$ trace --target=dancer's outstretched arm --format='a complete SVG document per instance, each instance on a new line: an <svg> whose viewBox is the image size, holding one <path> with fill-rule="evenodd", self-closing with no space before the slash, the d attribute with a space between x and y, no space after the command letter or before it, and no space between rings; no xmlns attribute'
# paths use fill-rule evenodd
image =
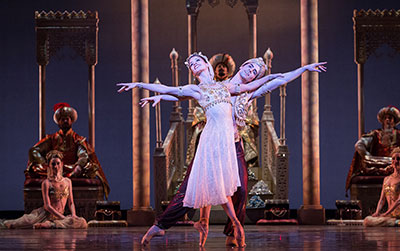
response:
<svg viewBox="0 0 400 251"><path fill-rule="evenodd" d="M381 215L382 217L386 217L390 216L391 213L400 206L400 198L399 198L394 202L393 202L391 206L386 212Z"/></svg>
<svg viewBox="0 0 400 251"><path fill-rule="evenodd" d="M266 83L252 93L251 99L255 99L260 97L266 94L267 93L272 91L277 88L294 80L300 76L306 71L317 72L325 72L327 68L324 66L327 62L322 62L320 63L315 63L304 66L290 72L289 72L282 74L282 77L276 78Z"/></svg>
<svg viewBox="0 0 400 251"><path fill-rule="evenodd" d="M253 91L257 89L265 83L274 79L283 77L283 74L279 73L275 73L277 74L270 74L259 79L253 81L247 84L237 84L230 82L229 81L226 85L232 95L238 95L244 92L249 92Z"/></svg>
<svg viewBox="0 0 400 251"><path fill-rule="evenodd" d="M197 85L188 85L177 87L173 87L160 84L151 84L145 83L138 82L134 83L119 83L116 85L121 87L118 91L118 92L127 91L134 88L141 88L163 94L169 94L174 95L180 97L188 97L193 98L197 100L201 98L201 94L200 89Z"/></svg>

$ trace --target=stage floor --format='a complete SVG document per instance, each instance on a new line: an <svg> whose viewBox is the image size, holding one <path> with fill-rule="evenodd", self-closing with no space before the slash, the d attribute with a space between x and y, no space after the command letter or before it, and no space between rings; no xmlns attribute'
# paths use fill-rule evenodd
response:
<svg viewBox="0 0 400 251"><path fill-rule="evenodd" d="M109 250L171 250L175 251L182 250L198 250L198 233L191 227L172 227L165 236L153 238L151 244L143 249L140 245L141 238L148 227L106 228L90 228L86 230L16 230L0 229L0 250ZM265 226L247 225L245 229L247 246L245 250L370 250L400 250L400 228L365 228L360 226ZM200 250L239 250L225 247L225 237L222 233L223 225L212 225L205 248Z"/></svg>

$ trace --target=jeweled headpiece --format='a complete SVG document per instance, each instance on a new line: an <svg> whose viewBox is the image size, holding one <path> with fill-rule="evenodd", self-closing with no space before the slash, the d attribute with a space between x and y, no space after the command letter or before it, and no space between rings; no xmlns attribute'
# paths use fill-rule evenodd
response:
<svg viewBox="0 0 400 251"><path fill-rule="evenodd" d="M255 80L260 78L264 76L265 76L267 67L264 61L261 57L257 57L259 58L253 58L249 59L242 64L241 67L245 66L247 64L252 63L258 65L260 68L260 70L256 77L253 79Z"/></svg>
<svg viewBox="0 0 400 251"><path fill-rule="evenodd" d="M60 151L56 150L52 150L46 154L46 159L49 166L47 169L47 177L48 179L52 179L52 177L54 177L53 169L50 166L50 161L55 158L59 158L62 162L63 156L63 155ZM57 176L62 176L63 172L63 170L61 167L58 171Z"/></svg>
<svg viewBox="0 0 400 251"><path fill-rule="evenodd" d="M60 158L58 159L62 160L64 156L63 157L63 153L57 150L53 150L49 151L46 155L46 159L48 163L51 159L56 158Z"/></svg>
<svg viewBox="0 0 400 251"><path fill-rule="evenodd" d="M205 61L208 66L209 72L211 76L212 80L214 77L214 71L212 66L209 61L207 57L200 52L195 52L192 54L186 59L185 64L188 68L190 70L189 60L193 57L196 56L201 58Z"/></svg>

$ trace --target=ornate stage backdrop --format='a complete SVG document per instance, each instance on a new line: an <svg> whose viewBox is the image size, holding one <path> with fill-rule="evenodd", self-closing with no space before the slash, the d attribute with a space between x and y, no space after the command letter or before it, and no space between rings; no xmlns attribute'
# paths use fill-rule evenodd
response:
<svg viewBox="0 0 400 251"><path fill-rule="evenodd" d="M38 66L36 60L34 11L98 10L99 20L98 62L96 66L96 111L96 151L110 184L111 189L110 200L121 200L121 208L126 209L132 207L131 94L117 94L116 82L130 81L131 76L130 53L130 0L122 0L111 3L105 0L69 1L50 1L6 0L0 2L3 12L0 18L0 46L1 50L0 73L1 90L0 95L0 111L2 115L0 126L1 149L0 210L23 210L23 182L29 148L39 139L39 127ZM328 61L328 72L319 76L320 110L320 138L321 204L326 208L334 208L335 199L344 199L345 180L358 136L357 115L357 66L354 62L354 39L352 18L354 9L400 9L400 3L395 0L356 0L352 1L319 1L319 57L321 61ZM171 74L169 54L173 47L179 52L180 83L187 83L187 70L183 64L187 51L187 14L184 0L149 0L150 50L150 82L158 77L162 83L171 84ZM269 46L274 51L273 72L289 71L300 66L300 1L282 0L260 0L257 15L257 55L261 57ZM88 118L88 72L86 62L70 48L63 48L47 64L45 117L47 134L58 129L52 121L52 104L59 102L68 102L78 110L79 117L73 128L80 134L89 137ZM213 8L205 1L199 13L197 48L208 56L221 52L226 52L232 55L238 65L248 57L248 19L241 0L232 8L226 5L224 0L220 0L220 4ZM373 53L364 66L364 94L365 130L379 128L375 113L383 106L392 105L399 106L400 57L386 44ZM286 139L290 151L289 168L289 197L292 208L299 208L302 203L301 96L300 79L288 85L286 109ZM163 139L169 127L169 117L173 104L164 104L161 109ZM279 90L270 96L275 119L275 127L279 134ZM151 150L153 154L155 143L155 130L154 109L151 109ZM260 113L265 100L259 99L258 104ZM187 102L182 104L186 119Z"/></svg>

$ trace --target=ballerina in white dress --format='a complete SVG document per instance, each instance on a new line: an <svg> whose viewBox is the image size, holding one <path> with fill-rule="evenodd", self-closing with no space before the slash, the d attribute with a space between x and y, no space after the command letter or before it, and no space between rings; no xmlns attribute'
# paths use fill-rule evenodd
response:
<svg viewBox="0 0 400 251"><path fill-rule="evenodd" d="M171 94L180 97L187 97L196 99L204 110L207 118L207 123L200 138L187 188L185 197L183 202L185 207L201 208L200 213L200 221L193 226L200 231L200 246L204 246L208 231L208 221L210 210L212 205L221 205L233 223L235 230L235 238L238 240L239 246L245 246L244 230L236 216L231 199L231 197L241 184L239 179L234 137L234 130L232 120L232 113L231 94L237 95L243 92L251 91L256 89L273 78L280 77L281 74L269 75L252 82L251 84L243 85L236 85L228 83L220 83L213 80L214 76L213 68L206 57L200 53L195 53L188 57L186 64L199 81L199 85L187 85L179 87L171 87L163 85L159 85L140 83L121 83L116 85L121 86L118 92L127 91L133 88L142 88L157 92L164 94ZM253 72L257 73L261 69L257 69Z"/></svg>
<svg viewBox="0 0 400 251"><path fill-rule="evenodd" d="M243 93L239 96L231 96L231 102L233 105L232 118L234 122L234 128L243 126L247 117L248 108L252 100L261 97L275 89L294 80L307 71L314 72L322 72L326 71L325 62L321 62L307 65L286 73L280 78L276 78L270 81L251 93ZM143 237L141 242L144 246L149 243L153 236L166 234L164 230L169 228L173 223L177 221L179 215L186 211L186 207L183 202L187 188L187 182L190 177L191 170L186 174L184 188L180 187L178 194L175 195L167 209L161 216L157 217L156 223L150 228ZM219 84L225 84L228 82L243 84L247 84L255 80L264 76L263 67L265 64L261 58L252 58L243 63L238 71L233 78ZM241 176L242 187L232 196L233 204L235 208L236 215L243 225L244 222L245 210L243 206L246 202L247 189L243 187L246 186L246 180ZM173 102L184 100L168 94L153 96L140 99L142 107L149 103L153 103L153 107L163 100ZM223 231L227 235L226 240L226 246L238 246L237 242L233 235L233 229L229 220ZM242 153L237 154L239 176L247 171L243 164L245 163L243 150L238 151ZM236 151L240 142L240 137L237 130L235 130ZM208 228L200 223L196 223L198 227L203 228L206 236ZM210 140L203 139L207 142L213 142L214 137L210 137ZM171 214L176 213L176 218ZM208 215L204 211L202 215ZM207 207L200 211L207 210ZM254 68L256 68L256 72L253 72ZM196 181L197 177L192 178ZM207 222L206 218L203 222ZM260 71L257 70L261 67Z"/></svg>

